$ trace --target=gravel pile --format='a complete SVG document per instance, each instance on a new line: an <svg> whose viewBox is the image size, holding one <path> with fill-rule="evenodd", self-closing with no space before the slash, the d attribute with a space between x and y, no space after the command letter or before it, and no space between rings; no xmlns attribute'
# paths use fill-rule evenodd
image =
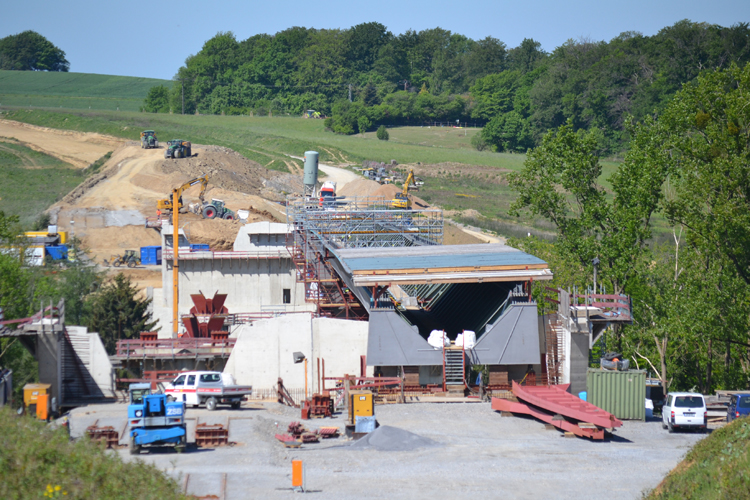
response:
<svg viewBox="0 0 750 500"><path fill-rule="evenodd" d="M356 441L350 446L355 449L375 449L381 451L411 451L426 447L437 446L436 442L405 430L390 426L380 426L372 432Z"/></svg>

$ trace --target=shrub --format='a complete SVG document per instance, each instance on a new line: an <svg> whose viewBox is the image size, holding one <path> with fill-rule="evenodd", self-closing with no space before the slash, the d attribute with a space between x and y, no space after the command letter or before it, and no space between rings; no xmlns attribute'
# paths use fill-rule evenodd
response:
<svg viewBox="0 0 750 500"><path fill-rule="evenodd" d="M101 499L120 500L135 498L152 500L187 500L186 496L180 493L178 483L153 466L143 461L124 462L117 453L109 453L101 445L84 438L71 442L68 433L61 428L54 430L43 423L28 417L18 417L5 407L0 410L0 499L65 498L85 500Z"/></svg>
<svg viewBox="0 0 750 500"><path fill-rule="evenodd" d="M385 126L381 125L377 130L376 135L379 140L388 141L389 139L389 134Z"/></svg>
<svg viewBox="0 0 750 500"><path fill-rule="evenodd" d="M479 151L484 151L488 146L481 133L476 133L471 139L471 143L473 147Z"/></svg>

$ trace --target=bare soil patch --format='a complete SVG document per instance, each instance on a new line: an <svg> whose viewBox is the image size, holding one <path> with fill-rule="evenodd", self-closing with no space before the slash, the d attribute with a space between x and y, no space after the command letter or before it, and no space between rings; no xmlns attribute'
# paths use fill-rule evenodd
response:
<svg viewBox="0 0 750 500"><path fill-rule="evenodd" d="M494 184L506 185L505 175L513 170L494 167L477 165L473 165L451 162L443 162L434 164L402 164L397 168L407 172L413 169L416 176L446 177L457 176L461 176L479 179L486 182Z"/></svg>
<svg viewBox="0 0 750 500"><path fill-rule="evenodd" d="M124 141L120 139L101 134L66 131L36 126L8 120L0 120L0 137L12 138L33 150L41 152L57 158L78 168L86 168L107 153L118 148Z"/></svg>

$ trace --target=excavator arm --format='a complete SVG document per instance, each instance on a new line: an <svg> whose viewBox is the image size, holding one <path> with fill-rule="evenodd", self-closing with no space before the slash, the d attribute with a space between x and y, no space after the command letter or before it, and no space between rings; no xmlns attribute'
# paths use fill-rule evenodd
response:
<svg viewBox="0 0 750 500"><path fill-rule="evenodd" d="M157 209L161 210L170 211L173 209L173 200L177 199L177 209L179 210L182 206L180 201L183 192L193 186L200 184L201 186L201 190L199 196L201 203L204 201L204 195L208 185L208 175L203 175L205 176L195 178L174 189L170 197L171 198L162 199L157 201Z"/></svg>
<svg viewBox="0 0 750 500"><path fill-rule="evenodd" d="M391 205L394 208L407 209L411 208L411 203L408 198L408 188L410 184L414 184L416 187L416 183L414 175L413 170L411 170L403 186L402 192L396 194L396 197L392 200Z"/></svg>
<svg viewBox="0 0 750 500"><path fill-rule="evenodd" d="M410 170L410 172L403 186L402 195L404 197L406 197L408 193L408 188L410 184L414 184L416 187L416 183L414 175L413 170Z"/></svg>

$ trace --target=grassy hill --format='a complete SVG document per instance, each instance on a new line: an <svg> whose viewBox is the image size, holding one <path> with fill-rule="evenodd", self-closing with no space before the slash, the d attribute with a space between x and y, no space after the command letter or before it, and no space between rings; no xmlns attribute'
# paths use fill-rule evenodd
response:
<svg viewBox="0 0 750 500"><path fill-rule="evenodd" d="M80 109L118 110L125 111L138 111L151 87L161 84L171 86L172 82L167 80L133 77L76 73L21 71L0 70L0 105L9 106Z"/></svg>
<svg viewBox="0 0 750 500"><path fill-rule="evenodd" d="M3 171L2 182L0 182L0 210L8 214L18 215L22 226L28 227L51 205L63 197L86 178L86 172L50 156L30 149L10 139L0 139L0 163Z"/></svg>
<svg viewBox="0 0 750 500"><path fill-rule="evenodd" d="M162 141L180 137L201 144L213 144L228 147L269 168L287 171L289 155L302 156L306 150L320 151L320 161L324 163L345 163L360 164L364 159L388 162L394 158L399 164L446 164L440 175L421 175L427 183L420 191L420 197L449 210L475 209L489 219L468 220L464 222L482 226L508 236L525 235L528 229L549 232L549 222L527 218L520 221L507 215L508 208L517 196L503 180L494 183L484 182L481 177L457 174L462 165L480 166L498 173L521 170L526 155L478 151L470 146L471 135L476 133L477 129L402 127L390 130L391 141L378 141L373 134L346 136L325 131L323 121L296 117L179 115L101 111L39 110L14 109L6 112L2 117L42 126L86 132L98 132L137 141L140 130L154 128ZM604 161L603 185L609 187L606 180L617 167L618 162ZM662 232L666 226L661 219L656 221L656 233ZM491 219L500 219L501 224L495 224Z"/></svg>
<svg viewBox="0 0 750 500"><path fill-rule="evenodd" d="M651 500L678 500L694 499L711 500L748 498L750 494L750 418L737 419L729 425L715 431L707 438L697 443L684 459L647 498Z"/></svg>

